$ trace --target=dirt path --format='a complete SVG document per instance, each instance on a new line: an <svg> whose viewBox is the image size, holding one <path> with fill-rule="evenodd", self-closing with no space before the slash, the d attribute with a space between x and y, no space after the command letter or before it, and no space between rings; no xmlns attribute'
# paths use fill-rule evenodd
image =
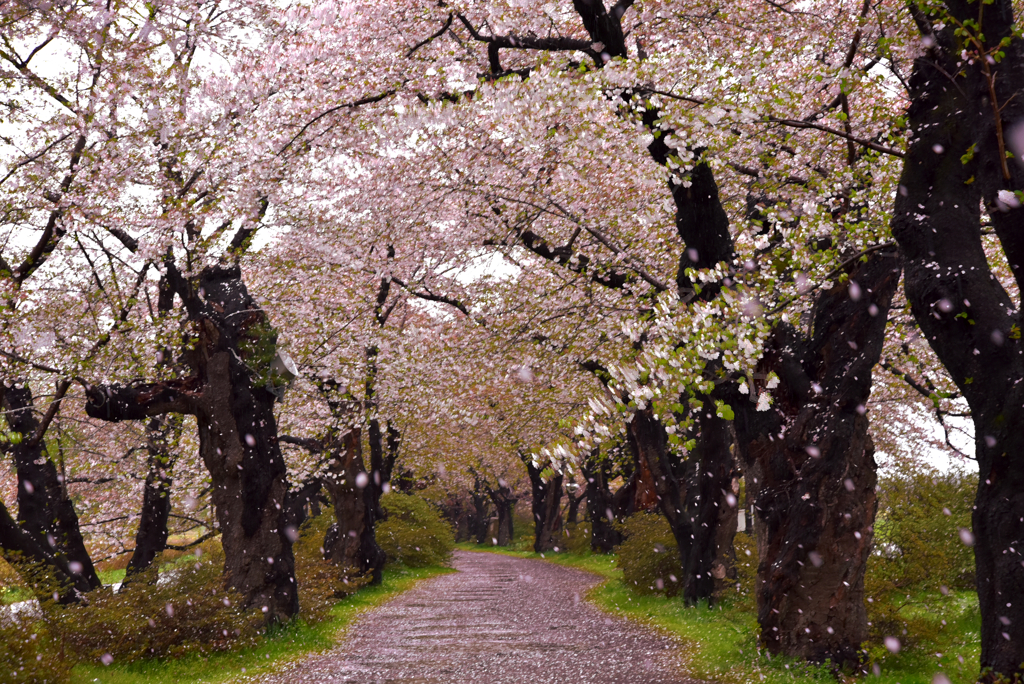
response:
<svg viewBox="0 0 1024 684"><path fill-rule="evenodd" d="M684 684L689 681L676 674L680 657L676 644L667 638L622 619L614 619L580 600L584 592L600 580L594 575L548 563L493 554L457 551L453 563L459 572L433 578L358 619L335 650L307 659L292 669L261 682L453 683L457 682L530 683Z"/></svg>

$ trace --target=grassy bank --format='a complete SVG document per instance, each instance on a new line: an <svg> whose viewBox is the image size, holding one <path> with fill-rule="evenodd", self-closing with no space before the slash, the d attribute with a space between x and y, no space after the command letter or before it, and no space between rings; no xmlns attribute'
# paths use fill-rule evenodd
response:
<svg viewBox="0 0 1024 684"><path fill-rule="evenodd" d="M679 639L684 646L687 673L692 677L730 684L745 684L760 682L768 684L808 684L812 682L835 682L836 678L826 668L808 665L800 660L769 656L758 648L756 615L725 600L712 610L706 607L686 608L680 599L653 595L639 595L625 585L614 555L557 553L544 555L543 560L592 572L606 579L588 593L587 599L602 610L664 630ZM951 591L948 596L919 593L907 596L903 609L930 623L928 639L913 634L899 635L904 647L895 655L879 645L869 646L871 665L878 665L866 676L842 678L846 682L862 681L871 684L932 684L937 674L942 671L954 684L966 684L976 681L978 671L980 618L974 593ZM495 552L522 558L541 559L541 555L523 549L520 543L508 548L462 543L457 547L467 550Z"/></svg>
<svg viewBox="0 0 1024 684"><path fill-rule="evenodd" d="M279 671L301 657L333 647L343 632L362 611L378 606L398 594L409 589L418 581L451 571L445 567L409 568L398 566L385 568L382 585L365 587L358 592L338 602L331 610L331 619L313 626L308 625L300 619L268 635L257 647L239 652L200 657L146 661L119 666L77 665L72 672L72 684L100 683L105 684L179 684L183 682L200 682L209 683L243 681L250 676Z"/></svg>

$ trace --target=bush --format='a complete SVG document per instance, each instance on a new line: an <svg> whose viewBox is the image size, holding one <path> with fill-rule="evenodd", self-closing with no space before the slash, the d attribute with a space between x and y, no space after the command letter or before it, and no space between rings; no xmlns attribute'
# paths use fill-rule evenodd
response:
<svg viewBox="0 0 1024 684"><path fill-rule="evenodd" d="M300 528L298 538L293 545L296 578L300 604L300 616L308 625L322 622L330 617L330 609L340 599L355 592L371 580L373 576L363 576L354 568L340 568L324 558L323 543L327 530L335 521L335 516L330 513L308 518Z"/></svg>
<svg viewBox="0 0 1024 684"><path fill-rule="evenodd" d="M585 555L591 552L591 538L592 528L590 522L584 521L585 522L571 523L566 524L562 533L563 540L561 546L571 553L579 555Z"/></svg>
<svg viewBox="0 0 1024 684"><path fill-rule="evenodd" d="M973 589L975 585L973 548L963 542L961 531L971 529L971 517L977 485L977 475L958 471L941 473L931 468L900 469L879 480L879 509L875 526L875 549L869 571L878 579L884 580L901 589L912 587L937 590L942 585L952 588Z"/></svg>
<svg viewBox="0 0 1024 684"><path fill-rule="evenodd" d="M879 481L879 510L876 518L873 553L869 558L865 584L873 641L888 635L900 635L903 640L931 640L937 636L935 624L917 604L922 595L940 597L951 589L973 590L975 577L973 549L964 540L970 541L971 516L978 475L957 471L943 473L926 467L898 469Z"/></svg>
<svg viewBox="0 0 1024 684"><path fill-rule="evenodd" d="M376 534L378 543L387 555L388 563L399 562L411 567L420 567L449 564L454 547L454 536L452 528L439 512L417 495L392 492L382 497L381 503L386 515L386 519L377 525Z"/></svg>
<svg viewBox="0 0 1024 684"><path fill-rule="evenodd" d="M45 623L39 620L38 616L26 613L16 615L4 610L0 610L0 682L14 682L56 684L70 681L70 671L71 663L60 657L60 646L52 639Z"/></svg>
<svg viewBox="0 0 1024 684"><path fill-rule="evenodd" d="M108 586L88 593L88 604L64 606L46 602L42 611L51 633L67 650L69 656L77 660L92 662L128 662L144 658L167 657L235 650L256 643L263 624L263 617L258 608L242 610L240 595L224 588L223 572L224 552L216 551L204 555L201 561L194 555L184 557L174 566L160 574L158 582L156 568L150 568L116 593Z"/></svg>
<svg viewBox="0 0 1024 684"><path fill-rule="evenodd" d="M681 572L678 548L668 523L662 515L653 512L637 513L625 520L619 527L626 540L618 547L618 567L622 569L625 584L638 594L663 594L670 597L678 595L683 588L678 576Z"/></svg>

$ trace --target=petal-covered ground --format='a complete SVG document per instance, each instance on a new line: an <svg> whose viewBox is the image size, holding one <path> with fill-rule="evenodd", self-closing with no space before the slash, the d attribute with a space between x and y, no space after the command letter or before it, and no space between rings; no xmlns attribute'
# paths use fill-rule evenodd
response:
<svg viewBox="0 0 1024 684"><path fill-rule="evenodd" d="M456 551L454 565L459 572L433 578L359 618L335 650L305 660L288 671L259 681L279 683L305 682L530 683L684 684L690 682L680 674L681 655L676 642L640 625L606 615L581 600L585 591L600 580L594 575L548 563L493 554Z"/></svg>

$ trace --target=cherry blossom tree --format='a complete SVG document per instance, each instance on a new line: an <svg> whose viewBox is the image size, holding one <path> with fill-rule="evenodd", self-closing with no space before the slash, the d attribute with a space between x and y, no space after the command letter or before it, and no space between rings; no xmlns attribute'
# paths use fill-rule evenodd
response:
<svg viewBox="0 0 1024 684"><path fill-rule="evenodd" d="M921 44L908 84L910 101L906 116L911 136L895 201L892 229L906 260L905 290L918 326L971 409L980 482L973 517L974 542L982 620L982 666L985 680L1020 677L1024 651L1021 608L1015 598L1022 571L1018 552L1022 515L1017 419L1024 404L1020 398L1019 284L1020 270L1019 230L1023 214L1024 176L1020 93L1024 92L1020 7L1008 2L911 4L907 11L914 20ZM998 241L1012 274L1001 273L991 243ZM983 227L991 227L995 237L985 237Z"/></svg>

